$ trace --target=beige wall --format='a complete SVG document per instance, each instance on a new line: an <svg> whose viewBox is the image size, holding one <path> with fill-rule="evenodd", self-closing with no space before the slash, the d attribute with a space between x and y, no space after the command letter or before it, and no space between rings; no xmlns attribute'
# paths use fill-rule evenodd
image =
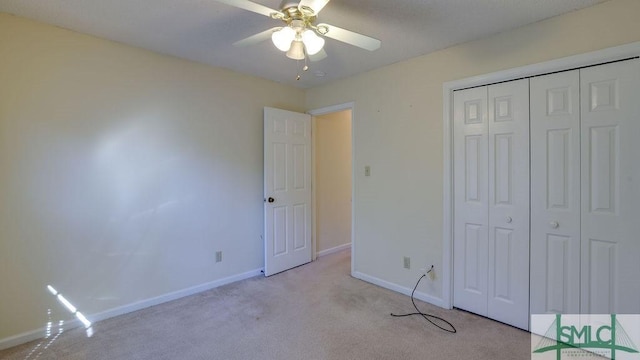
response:
<svg viewBox="0 0 640 360"><path fill-rule="evenodd" d="M49 307L54 311L54 319L68 317L44 287L50 283L87 315L263 268L263 177L263 106L303 111L305 92L271 82L125 46L0 13L0 340L44 327ZM223 251L223 263L213 263L217 250Z"/></svg>
<svg viewBox="0 0 640 360"><path fill-rule="evenodd" d="M320 253L351 243L351 192L352 164L351 157L351 110L342 111L315 117L315 182L316 200L315 204L316 216L316 251Z"/></svg>
<svg viewBox="0 0 640 360"><path fill-rule="evenodd" d="M355 271L410 290L419 276L419 268L431 264L436 265L436 281L424 282L419 290L438 300L442 295L441 271L443 252L442 240L443 204L443 110L442 87L444 82L545 61L633 42L640 41L640 0L612 0L600 5L413 59L307 91L307 108L313 109L355 101L353 130L354 140L355 191L354 195ZM402 256L411 256L412 270L405 270L402 266ZM363 171L365 165L372 165L372 176L365 179Z"/></svg>

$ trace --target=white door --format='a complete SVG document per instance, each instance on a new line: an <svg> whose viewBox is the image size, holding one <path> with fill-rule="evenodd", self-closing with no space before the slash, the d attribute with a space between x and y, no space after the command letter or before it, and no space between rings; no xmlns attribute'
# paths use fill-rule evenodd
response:
<svg viewBox="0 0 640 360"><path fill-rule="evenodd" d="M456 91L454 97L454 306L528 330L529 316L529 108L528 79L501 84Z"/></svg>
<svg viewBox="0 0 640 360"><path fill-rule="evenodd" d="M537 77L531 79L531 254L531 314L556 313L575 314L580 312L580 98L579 70L565 72Z"/></svg>
<svg viewBox="0 0 640 360"><path fill-rule="evenodd" d="M640 313L640 123L640 59L581 69L582 117L581 129L582 183L582 228L582 300L581 309L583 313Z"/></svg>
<svg viewBox="0 0 640 360"><path fill-rule="evenodd" d="M265 276L269 276L309 262L312 256L311 237L311 115L264 107L264 203L265 225L264 235L265 243Z"/></svg>
<svg viewBox="0 0 640 360"><path fill-rule="evenodd" d="M524 329L528 329L529 323L529 174L529 79L525 79L488 86L488 140L489 146L488 167L489 229L488 240L488 304L487 317Z"/></svg>
<svg viewBox="0 0 640 360"><path fill-rule="evenodd" d="M454 92L454 270L454 306L463 309L487 316L488 239L488 132L487 109L487 86Z"/></svg>

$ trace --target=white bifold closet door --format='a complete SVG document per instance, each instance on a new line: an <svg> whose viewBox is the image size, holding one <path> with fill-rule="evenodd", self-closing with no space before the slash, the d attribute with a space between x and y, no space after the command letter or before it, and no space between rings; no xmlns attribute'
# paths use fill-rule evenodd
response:
<svg viewBox="0 0 640 360"><path fill-rule="evenodd" d="M576 314L580 311L580 169L580 97L579 70L537 77L530 79L531 93L531 266L531 314L556 313Z"/></svg>
<svg viewBox="0 0 640 360"><path fill-rule="evenodd" d="M488 225L488 142L487 87L481 87L454 92L454 244L454 306L463 309L486 316L488 311Z"/></svg>
<svg viewBox="0 0 640 360"><path fill-rule="evenodd" d="M581 313L640 313L640 59L581 69L581 195L581 230L582 246Z"/></svg>
<svg viewBox="0 0 640 360"><path fill-rule="evenodd" d="M640 313L640 199L640 60L636 59L539 77L531 79L531 301L531 313L582 313L587 314Z"/></svg>
<svg viewBox="0 0 640 360"><path fill-rule="evenodd" d="M454 306L528 330L529 320L529 83L526 79L483 87L456 91L454 97Z"/></svg>

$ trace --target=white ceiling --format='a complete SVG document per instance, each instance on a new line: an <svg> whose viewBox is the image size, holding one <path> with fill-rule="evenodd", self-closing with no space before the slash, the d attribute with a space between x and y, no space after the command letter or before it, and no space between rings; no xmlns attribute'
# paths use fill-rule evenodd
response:
<svg viewBox="0 0 640 360"><path fill-rule="evenodd" d="M606 1L602 0L333 0L319 13L318 22L325 22L382 40L382 47L372 53L328 38L325 47L328 57L318 62L310 63L310 70L296 82L296 61L287 58L268 41L247 48L238 48L231 46L236 41L281 24L276 20L210 0L0 0L0 11L17 15L138 47L252 75L303 88L308 88L469 41ZM281 0L254 0L254 1L277 10ZM319 71L326 73L322 78L314 75Z"/></svg>

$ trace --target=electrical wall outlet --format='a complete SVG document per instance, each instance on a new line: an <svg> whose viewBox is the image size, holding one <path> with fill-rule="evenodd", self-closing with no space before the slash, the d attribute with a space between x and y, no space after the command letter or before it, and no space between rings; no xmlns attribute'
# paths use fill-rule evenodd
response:
<svg viewBox="0 0 640 360"><path fill-rule="evenodd" d="M218 263L222 261L222 251L216 251L215 256L215 262Z"/></svg>
<svg viewBox="0 0 640 360"><path fill-rule="evenodd" d="M435 278L435 269L434 265L428 265L423 268L420 268L420 270L423 274L427 276L432 280L436 279Z"/></svg>
<svg viewBox="0 0 640 360"><path fill-rule="evenodd" d="M405 256L404 258L403 256L403 267L406 269L410 269L410 257Z"/></svg>

